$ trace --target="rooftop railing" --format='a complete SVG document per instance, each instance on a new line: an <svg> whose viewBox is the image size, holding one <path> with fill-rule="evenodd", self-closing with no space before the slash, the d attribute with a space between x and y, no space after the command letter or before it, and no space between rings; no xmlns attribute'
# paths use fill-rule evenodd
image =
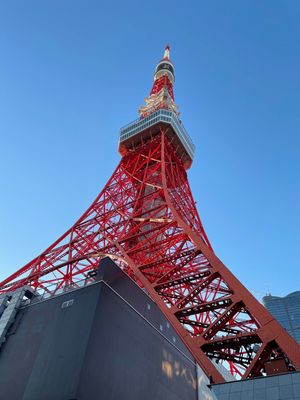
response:
<svg viewBox="0 0 300 400"><path fill-rule="evenodd" d="M193 161L195 147L189 135L185 129L183 125L176 115L171 111L161 109L156 111L144 118L140 118L121 128L120 133L120 137L119 141L120 143L134 136L148 128L160 122L169 123L178 137L183 146Z"/></svg>

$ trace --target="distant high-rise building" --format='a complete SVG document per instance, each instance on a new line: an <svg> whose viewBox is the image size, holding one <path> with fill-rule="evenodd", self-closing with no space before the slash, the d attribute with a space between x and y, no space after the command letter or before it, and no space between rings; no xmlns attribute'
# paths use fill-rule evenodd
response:
<svg viewBox="0 0 300 400"><path fill-rule="evenodd" d="M300 344L300 290L295 292L291 293L284 297L280 297L269 295L263 297L263 303L268 310L280 323L295 340Z"/></svg>

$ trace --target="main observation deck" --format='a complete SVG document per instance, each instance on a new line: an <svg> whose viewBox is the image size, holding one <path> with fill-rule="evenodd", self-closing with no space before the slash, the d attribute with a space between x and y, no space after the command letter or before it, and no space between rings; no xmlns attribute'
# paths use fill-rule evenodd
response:
<svg viewBox="0 0 300 400"><path fill-rule="evenodd" d="M139 145L139 144L160 133L160 129L163 128L173 146L178 156L183 162L187 170L191 165L194 157L195 147L191 139L180 120L178 118L176 114L171 111L161 109L154 112L144 118L140 118L120 129L119 150L122 155L126 154L127 151L134 148Z"/></svg>

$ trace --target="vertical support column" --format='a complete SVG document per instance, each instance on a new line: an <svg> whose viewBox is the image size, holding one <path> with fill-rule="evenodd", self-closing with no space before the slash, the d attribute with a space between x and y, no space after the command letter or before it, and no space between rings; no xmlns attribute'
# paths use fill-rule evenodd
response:
<svg viewBox="0 0 300 400"><path fill-rule="evenodd" d="M35 295L31 287L25 286L15 290L13 293L9 293L1 295L0 300L0 348L1 348L6 339L7 334L10 327L11 327L15 320L16 315L18 311L24 296L31 298Z"/></svg>

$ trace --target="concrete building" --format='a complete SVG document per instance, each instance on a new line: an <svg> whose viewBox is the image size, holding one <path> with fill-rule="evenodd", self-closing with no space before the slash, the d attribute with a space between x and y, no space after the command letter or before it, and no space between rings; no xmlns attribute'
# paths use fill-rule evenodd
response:
<svg viewBox="0 0 300 400"><path fill-rule="evenodd" d="M300 372L294 372L292 373L284 374L255 378L251 380L237 381L225 383L224 384L212 385L212 391L218 400L300 400Z"/></svg>
<svg viewBox="0 0 300 400"><path fill-rule="evenodd" d="M244 381L233 381L222 384L211 385L208 378L196 363L193 357L152 299L107 257L101 263L101 267L89 280L78 283L78 287L65 288L55 296L43 297L29 297L20 303L13 321L6 333L0 352L0 399L11 400L117 400L300 400L300 372L270 376ZM6 310L15 304L13 296ZM0 317L0 325L8 323Z"/></svg>
<svg viewBox="0 0 300 400"><path fill-rule="evenodd" d="M8 332L0 353L0 399L11 400L119 400L182 400L215 399L208 386L208 379L195 362L193 357L150 297L110 260L106 257L102 262L97 275L87 285L84 281L79 289L70 288L54 297L44 298L35 298L25 301L18 310L15 321Z"/></svg>

